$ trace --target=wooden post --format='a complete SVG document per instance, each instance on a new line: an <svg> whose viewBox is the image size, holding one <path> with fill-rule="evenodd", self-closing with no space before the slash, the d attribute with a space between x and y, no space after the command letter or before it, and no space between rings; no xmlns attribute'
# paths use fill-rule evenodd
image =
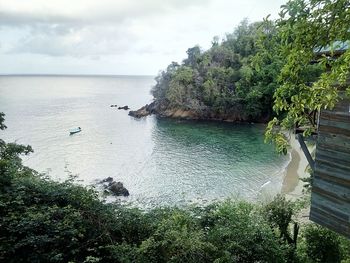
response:
<svg viewBox="0 0 350 263"><path fill-rule="evenodd" d="M300 145L303 151L312 170L314 171L315 166L315 162L312 157L304 141L304 138L302 134L300 132L298 135L297 133L297 138Z"/></svg>

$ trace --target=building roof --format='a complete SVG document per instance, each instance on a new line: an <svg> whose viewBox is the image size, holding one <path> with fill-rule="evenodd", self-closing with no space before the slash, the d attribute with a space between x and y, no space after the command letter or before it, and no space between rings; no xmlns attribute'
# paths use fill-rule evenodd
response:
<svg viewBox="0 0 350 263"><path fill-rule="evenodd" d="M333 54L335 55L344 53L345 51L349 49L350 46L349 41L336 41L332 44L327 46L315 48L314 51L316 55L323 55L321 54L329 55Z"/></svg>

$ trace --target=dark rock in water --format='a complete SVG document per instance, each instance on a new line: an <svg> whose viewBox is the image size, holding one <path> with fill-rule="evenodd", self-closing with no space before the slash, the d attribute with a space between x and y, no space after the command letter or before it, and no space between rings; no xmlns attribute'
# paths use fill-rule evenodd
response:
<svg viewBox="0 0 350 263"><path fill-rule="evenodd" d="M151 114L157 113L155 104L153 101L151 104L147 104L141 108L135 111L129 111L129 114L127 115L137 118L139 118L147 116Z"/></svg>
<svg viewBox="0 0 350 263"><path fill-rule="evenodd" d="M118 107L119 110L123 109L126 110L131 109L126 105L122 107Z"/></svg>
<svg viewBox="0 0 350 263"><path fill-rule="evenodd" d="M108 189L115 195L118 196L129 196L129 191L125 188L121 182L116 182L114 181L110 183L109 184L107 188Z"/></svg>
<svg viewBox="0 0 350 263"><path fill-rule="evenodd" d="M147 105L143 107L138 110L134 111L129 111L128 115L133 117L138 118L144 117L150 115L150 114L147 110L147 108L146 110Z"/></svg>
<svg viewBox="0 0 350 263"><path fill-rule="evenodd" d="M107 194L112 194L116 196L129 196L129 192L123 185L123 183L114 181L115 180L111 177L107 177L99 182L99 184L102 184L105 190L103 191Z"/></svg>
<svg viewBox="0 0 350 263"><path fill-rule="evenodd" d="M112 183L113 182L113 178L112 177L108 177L100 181L100 183Z"/></svg>

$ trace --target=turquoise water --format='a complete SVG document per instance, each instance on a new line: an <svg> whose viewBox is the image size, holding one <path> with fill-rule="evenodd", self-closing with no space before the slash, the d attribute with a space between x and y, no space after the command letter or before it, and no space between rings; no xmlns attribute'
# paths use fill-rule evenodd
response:
<svg viewBox="0 0 350 263"><path fill-rule="evenodd" d="M25 159L25 164L48 174L54 179L63 180L71 173L78 176L82 183L89 184L109 176L124 183L131 195L121 200L142 206L167 205L176 205L209 202L230 197L254 200L261 198L262 193L274 194L280 191L285 167L289 158L279 156L273 151L273 147L263 143L264 126L256 124L240 124L159 119L153 116L138 120L127 115L127 111L111 108L110 104L127 105L132 109L137 109L152 100L149 91L154 82L152 77L119 77L14 76L0 78L0 111L6 112L6 123L9 128L0 134L3 139L34 146L35 153ZM69 137L69 130L78 126L82 127L82 132Z"/></svg>

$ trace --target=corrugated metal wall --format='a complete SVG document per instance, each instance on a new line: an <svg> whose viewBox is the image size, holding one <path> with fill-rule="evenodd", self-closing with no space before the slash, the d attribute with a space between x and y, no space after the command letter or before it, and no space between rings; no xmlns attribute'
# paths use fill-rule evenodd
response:
<svg viewBox="0 0 350 263"><path fill-rule="evenodd" d="M329 228L350 238L350 100L344 99L338 103L333 110L322 110L319 119L318 136L316 148L316 153L314 177L311 199L311 203L310 220Z"/></svg>

